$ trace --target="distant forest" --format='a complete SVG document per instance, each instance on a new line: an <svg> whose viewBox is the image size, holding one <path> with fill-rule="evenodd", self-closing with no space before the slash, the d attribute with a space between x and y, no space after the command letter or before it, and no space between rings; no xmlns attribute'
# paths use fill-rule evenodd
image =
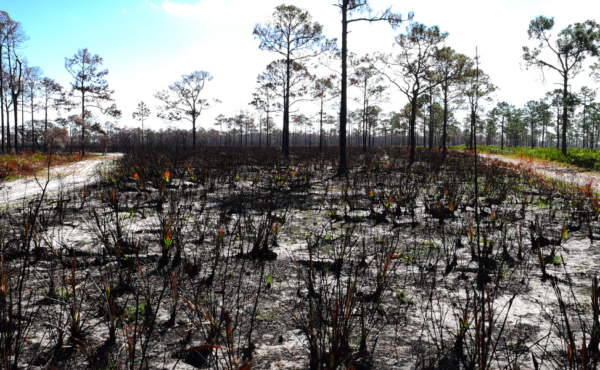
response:
<svg viewBox="0 0 600 370"><path fill-rule="evenodd" d="M102 57L84 47L65 59L65 67L73 79L66 88L27 62L25 48L28 37L20 22L0 10L0 55L1 153L26 150L46 152L51 145L84 154L86 149L109 150L136 145L158 145L168 138L176 138L186 145L235 146L279 146L287 156L290 146L321 147L361 147L365 152L369 146L405 145L444 148L448 145L477 144L509 146L558 147L566 154L567 147L597 147L600 134L600 105L595 88L586 86L577 91L571 91L570 81L579 74L589 74L590 86L600 81L599 63L585 59L599 56L600 28L595 21L588 20L555 32L553 18L539 16L523 31L528 33L531 45L523 47L523 59L514 61L549 79L560 77L561 85L520 107L493 98L498 87L491 76L479 67L479 55L469 56L453 49L447 32L412 21L413 14L403 17L389 9L375 13L361 2L341 1L342 36L339 40L324 38L322 25L314 21L308 11L291 5L277 6L268 22L256 25L252 36L260 42L259 48L272 54L274 59L257 78L256 91L248 99L248 109L218 116L209 130L199 125L200 116L227 97L206 97L204 87L214 79L210 72L200 70L182 75L181 79L154 94L156 102L140 102L127 124L115 103ZM402 27L390 48L371 55L357 55L347 48L345 37L355 21L387 22L395 29ZM408 101L400 110L386 111L382 107L392 92ZM153 114L165 121L165 129L150 129L144 123ZM354 101L359 108L348 110L348 100ZM190 122L184 129L175 127L181 121ZM459 110L467 112L462 120L457 118Z"/></svg>

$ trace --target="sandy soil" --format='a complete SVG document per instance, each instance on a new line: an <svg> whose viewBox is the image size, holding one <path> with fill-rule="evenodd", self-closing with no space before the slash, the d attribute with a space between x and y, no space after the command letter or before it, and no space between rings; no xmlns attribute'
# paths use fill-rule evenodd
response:
<svg viewBox="0 0 600 370"><path fill-rule="evenodd" d="M49 178L47 170L42 171L34 176L7 182L0 182L0 205L6 205L20 201L42 193L43 189L47 182L46 194L53 194L60 190L70 190L78 188L95 181L94 177L98 171L112 163L113 160L121 155L117 153L106 156L102 156L96 159L86 160L66 165L54 167L50 169Z"/></svg>
<svg viewBox="0 0 600 370"><path fill-rule="evenodd" d="M422 223L417 232L412 230L411 219L407 214L396 220L401 227L395 227L390 223L377 223L369 218L369 211L355 211L352 215L365 220L356 224L332 221L317 204L328 185L330 199L341 199L341 186L321 183L312 190L313 194L305 203L294 203L296 193L279 197L290 200L293 211L288 215L277 236L277 261L269 262L266 272L274 275L272 286L263 292L259 302L262 318L257 316L256 331L258 340L253 369L304 369L308 360L307 340L292 317L297 288L296 261L308 261L308 248L304 241L307 235L331 235L331 248L340 248L341 238L350 229L356 229L357 236L352 244L358 244L361 238L369 240L398 233L397 243L404 256L414 252L422 262L408 264L398 263L388 277L395 280L392 288L382 297L389 326L377 327L372 336L380 336L373 369L415 369L415 345L421 338L427 347L434 348L433 339L443 332L447 341L452 343L457 325L458 309L454 303L465 299L464 286L476 281L478 262L472 258L468 248L455 249L459 268L447 276L441 272L445 267L441 258L431 259L430 253L441 250L434 245L443 245L437 221L428 216L423 207L424 194L419 196L416 219ZM549 355L556 357L564 356L554 321L559 319L558 302L548 279L542 277L535 254L526 252L524 262L513 269L506 266L502 292L493 303L500 323L513 288L520 290L507 317L508 333L504 334L508 343L518 343L517 338L523 340L529 352L512 351L524 357L521 369L534 369L530 361L532 351L542 362L540 368L557 369L562 368L549 360ZM562 264L546 266L550 275L558 277L573 318L579 304L590 303L590 279L600 273L600 252L597 232L591 241L585 231L573 231L556 250L562 258ZM80 261L91 260L97 256L98 236L87 212L71 209L67 221L52 225L45 234L54 246L65 244L82 254ZM141 241L148 256L160 256L162 248L161 236L155 232L162 221L149 206L145 214L122 212L122 229L133 240ZM48 187L50 192L65 190L72 192L96 180L95 174L111 163L112 158L102 158L53 169ZM174 356L180 339L187 334L191 319L181 311L176 327L166 328L157 342L152 344L150 357L155 366L166 361L165 368L197 369ZM552 164L487 155L485 157L531 168L548 177L584 185L592 181L597 189L599 177ZM35 178L0 184L0 204L6 199L15 202L41 193ZM523 216L512 221L505 237L513 249L520 235L520 224L526 226L538 219L548 220L548 211L537 206L529 206ZM100 343L107 339L108 328L95 312L84 323L91 343ZM195 214L182 207L186 215L191 215L182 245L187 256L207 254L190 226ZM218 204L229 183L217 183L219 190L210 193L204 218L219 221ZM243 289L250 293L258 290L257 270L248 275L232 268L232 276L243 276ZM455 218L445 222L457 231L465 227L466 214L457 209ZM170 317L170 304L164 304L157 312L157 321L165 323ZM90 205L105 215L108 205L96 198ZM81 270L79 275L90 274L99 282L101 269ZM397 304L396 289L405 293L410 304ZM317 259L328 262L332 252L322 248ZM428 286L412 283L418 275L434 288L430 292ZM510 208L518 209L518 205L505 203L500 213L509 214ZM567 274L574 280L573 292L569 291L565 283ZM58 309L50 306L46 317L57 316ZM204 344L198 334L194 343L185 345L192 347ZM233 192L249 187L248 183L240 182ZM488 227L491 236L500 239L499 231ZM462 246L468 244L466 233L461 233ZM49 349L50 341L41 342L42 334L36 339ZM37 180L43 185L48 177L39 175ZM581 333L578 326L575 336L580 344ZM560 230L548 229L548 233L558 234ZM507 366L505 362L500 362L496 368ZM548 353L541 347L549 343ZM211 228L218 230L217 225L212 221ZM525 241L525 251L532 251ZM187 283L190 287L193 280L181 280ZM308 290L303 288L301 293L307 296ZM234 234L225 237L236 239ZM220 276L225 276L225 266Z"/></svg>

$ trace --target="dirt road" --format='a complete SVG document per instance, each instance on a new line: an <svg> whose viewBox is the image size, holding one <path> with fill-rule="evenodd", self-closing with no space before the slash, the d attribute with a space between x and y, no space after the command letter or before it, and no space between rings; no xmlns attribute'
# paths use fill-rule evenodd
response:
<svg viewBox="0 0 600 370"><path fill-rule="evenodd" d="M98 170L109 165L112 161L120 156L120 154L110 154L109 156L77 162L68 165L58 166L50 169L50 176L46 191L47 196L62 191L72 191L95 181L95 176ZM0 205L6 205L30 198L41 193L48 179L48 172L45 170L34 176L7 182L0 182Z"/></svg>
<svg viewBox="0 0 600 370"><path fill-rule="evenodd" d="M516 165L520 164L529 168L542 175L562 181L582 186L586 185L592 182L592 188L600 192L600 175L594 173L586 172L571 168L547 161L537 161L526 159L519 159L489 154L481 154L482 157L493 159Z"/></svg>

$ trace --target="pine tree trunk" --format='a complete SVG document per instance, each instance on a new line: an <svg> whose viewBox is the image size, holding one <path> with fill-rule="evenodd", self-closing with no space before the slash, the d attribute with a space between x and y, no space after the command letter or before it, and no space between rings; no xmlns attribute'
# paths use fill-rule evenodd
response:
<svg viewBox="0 0 600 370"><path fill-rule="evenodd" d="M347 112L347 26L348 28L347 13L349 4L349 0L343 0L342 9L342 70L341 93L340 118L339 144L340 152L340 161L338 170L338 174L345 174L347 170L346 153L346 134Z"/></svg>
<svg viewBox="0 0 600 370"><path fill-rule="evenodd" d="M505 149L504 148L504 115L502 118L501 135L501 150Z"/></svg>
<svg viewBox="0 0 600 370"><path fill-rule="evenodd" d="M430 151L433 147L434 132L433 127L433 96L431 92L430 97L430 115L429 134L429 149Z"/></svg>
<svg viewBox="0 0 600 370"><path fill-rule="evenodd" d="M410 143L410 147L409 166L412 166L416 159L416 139L415 134L417 103L417 95L413 93L411 104L411 117L409 131Z"/></svg>
<svg viewBox="0 0 600 370"><path fill-rule="evenodd" d="M563 125L562 130L562 154L566 156L567 154L567 127L568 121L567 102L568 90L567 92L568 82L566 73L564 78L563 93L563 106L562 121Z"/></svg>
<svg viewBox="0 0 600 370"><path fill-rule="evenodd" d="M2 58L0 57L0 109L1 131L1 147L2 153L5 153L5 132L4 111L4 89L3 78L1 78L2 70L3 72L3 67ZM2 46L0 42L0 56L2 55Z"/></svg>
<svg viewBox="0 0 600 370"><path fill-rule="evenodd" d="M442 157L444 162L447 156L447 130L448 108L448 104L447 89L444 89L444 113L443 122L442 143Z"/></svg>

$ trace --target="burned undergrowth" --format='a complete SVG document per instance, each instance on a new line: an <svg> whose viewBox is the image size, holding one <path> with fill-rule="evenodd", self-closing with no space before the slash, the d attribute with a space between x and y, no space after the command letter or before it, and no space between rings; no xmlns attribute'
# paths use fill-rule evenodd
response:
<svg viewBox="0 0 600 370"><path fill-rule="evenodd" d="M409 167L405 148L374 148L368 154L349 152L349 173L337 176L337 152L330 150L295 149L287 160L274 149L208 148L191 152L181 148L135 150L116 160L110 170L98 174L96 182L69 193L44 193L21 203L8 205L1 211L0 332L2 368L119 369L160 368L276 369L282 368L339 369L388 369L595 368L599 360L598 242L600 205L591 185L580 187L548 180L525 168L480 158L476 193L473 153L451 152L445 162L439 151L418 150L417 162Z"/></svg>

